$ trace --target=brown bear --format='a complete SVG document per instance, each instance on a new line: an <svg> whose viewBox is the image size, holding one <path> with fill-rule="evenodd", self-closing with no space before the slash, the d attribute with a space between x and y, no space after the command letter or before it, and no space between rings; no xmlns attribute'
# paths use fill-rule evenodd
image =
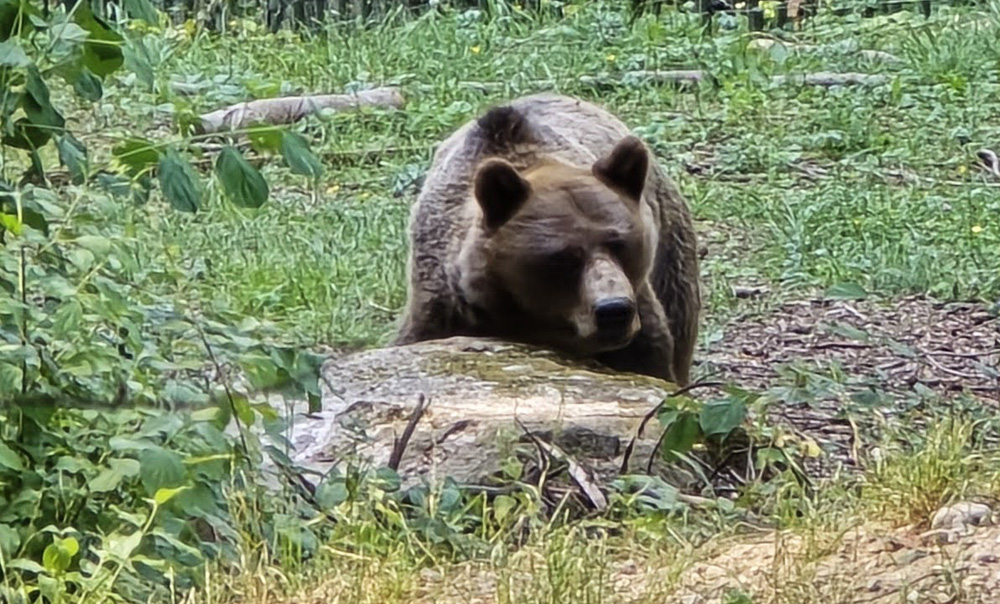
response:
<svg viewBox="0 0 1000 604"><path fill-rule="evenodd" d="M398 345L462 335L518 341L593 359L610 368L662 378L681 386L688 385L698 328L701 300L696 237L686 202L643 143L609 112L588 102L552 93L523 97L491 110L458 130L439 146L410 217L410 238L408 306L394 343Z"/></svg>

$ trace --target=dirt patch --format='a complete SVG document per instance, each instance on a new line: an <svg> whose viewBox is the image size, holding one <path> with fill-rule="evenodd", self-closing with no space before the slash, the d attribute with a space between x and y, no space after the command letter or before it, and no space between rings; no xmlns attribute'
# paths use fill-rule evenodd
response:
<svg viewBox="0 0 1000 604"><path fill-rule="evenodd" d="M981 305L940 303L923 297L909 297L889 302L811 299L785 302L771 309L738 316L725 326L722 337L701 354L697 375L713 375L755 391L764 392L774 402L769 409L772 420L784 422L815 440L829 455L815 471L826 475L837 467L855 467L861 431L878 417L889 417L908 406L935 396L944 403L962 396L985 406L1000 407L1000 320Z"/></svg>
<svg viewBox="0 0 1000 604"><path fill-rule="evenodd" d="M904 393L922 387L942 395L964 391L1000 403L1000 375L996 372L1000 359L1000 321L980 305L939 303L920 297L910 297L889 303L832 301L819 299L787 302L772 312L738 317L727 325L722 339L712 345L703 359L709 367L747 387L766 388L774 382L782 365L795 364L824 373L837 365L850 383L876 385L887 392Z"/></svg>
<svg viewBox="0 0 1000 604"><path fill-rule="evenodd" d="M718 556L695 563L683 573L683 585L676 595L680 601L695 603L721 602L737 593L745 594L754 603L780 603L809 602L886 604L890 602L966 603L995 602L1000 598L1000 527L986 527L971 531L954 542L940 546L932 544L913 527L891 530L870 526L849 530L838 540L831 541L831 535L800 535L773 533L755 540L733 540Z"/></svg>

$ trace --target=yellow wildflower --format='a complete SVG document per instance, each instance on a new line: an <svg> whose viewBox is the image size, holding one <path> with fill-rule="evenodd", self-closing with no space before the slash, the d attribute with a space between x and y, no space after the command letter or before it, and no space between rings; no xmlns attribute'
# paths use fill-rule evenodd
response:
<svg viewBox="0 0 1000 604"><path fill-rule="evenodd" d="M470 47L470 50L472 54L479 54L481 51L481 47L477 45L475 46Z"/></svg>
<svg viewBox="0 0 1000 604"><path fill-rule="evenodd" d="M975 225L971 227L971 230L973 234L978 234L982 232L983 231L983 227L979 225Z"/></svg>
<svg viewBox="0 0 1000 604"><path fill-rule="evenodd" d="M610 54L606 55L606 60L609 62L615 62L616 60L616 55L614 54Z"/></svg>
<svg viewBox="0 0 1000 604"><path fill-rule="evenodd" d="M968 169L966 165L962 165L958 166L957 170L960 175L963 175L967 173Z"/></svg>

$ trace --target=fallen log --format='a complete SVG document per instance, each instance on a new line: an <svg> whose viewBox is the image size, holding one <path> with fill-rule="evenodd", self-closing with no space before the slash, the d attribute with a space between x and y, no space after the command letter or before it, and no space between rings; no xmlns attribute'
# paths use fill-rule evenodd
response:
<svg viewBox="0 0 1000 604"><path fill-rule="evenodd" d="M748 43L748 48L755 50L768 50L776 44L782 46L787 50L791 52L820 52L830 47L805 44L795 44L769 38L757 38ZM850 50L851 54L858 54L864 59L875 62L882 62L890 64L901 64L905 62L900 58L887 52L877 50L861 49Z"/></svg>
<svg viewBox="0 0 1000 604"><path fill-rule="evenodd" d="M592 365L575 363L545 350L497 341L458 337L449 339L360 352L326 361L322 370L322 410L315 414L297 411L288 437L293 448L288 454L298 466L322 474L348 459L378 467L394 465L404 485L450 477L463 485L492 485L512 454L535 456L540 448L569 463L569 471L575 482L604 485L621 474L629 443L635 440L627 473L644 474L659 437L658 430L649 427L637 437L639 424L674 388L668 383L644 376L611 372ZM657 461L652 472L683 490L694 483L694 478L678 465ZM536 437L558 448L559 454L537 444ZM587 486L588 496L600 508L600 496Z"/></svg>
<svg viewBox="0 0 1000 604"><path fill-rule="evenodd" d="M202 134L242 129L255 124L277 125L294 123L313 113L325 110L341 111L354 110L364 107L402 108L406 102L398 87L382 87L350 94L335 94L285 97L256 100L237 104L202 115L199 117L198 133Z"/></svg>
<svg viewBox="0 0 1000 604"><path fill-rule="evenodd" d="M825 87L842 86L869 86L882 84L889 81L889 76L880 74L821 72L814 73L779 75L773 76L771 80L773 84L778 85L789 84Z"/></svg>

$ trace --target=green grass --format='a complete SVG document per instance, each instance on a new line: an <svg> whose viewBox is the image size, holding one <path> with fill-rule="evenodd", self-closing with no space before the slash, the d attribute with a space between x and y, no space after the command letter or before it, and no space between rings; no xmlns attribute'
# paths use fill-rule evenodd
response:
<svg viewBox="0 0 1000 604"><path fill-rule="evenodd" d="M865 20L819 18L796 36L798 42L822 46L819 51L783 53L748 50L746 33L730 32L703 40L689 19L674 14L626 28L623 14L600 3L583 5L563 22L514 13L490 22L448 12L359 31L330 28L320 38L266 37L239 24L231 35L186 37L157 70L157 80L212 81L204 94L188 99L167 93L154 100L132 88L118 88L106 102L147 109L110 125L109 132L142 131L153 110L207 111L252 95L283 91L338 92L360 84L401 84L408 101L404 111L368 111L310 120L303 126L328 168L316 187L273 165L265 170L273 185L272 203L260 211L234 211L212 194L207 213L191 218L144 208L127 213L154 259L175 245L174 262L204 269L191 298L280 324L299 341L337 345L372 345L384 341L405 299L406 222L415 187L405 185L428 165L436 142L492 104L541 89L536 82L552 82L556 90L605 103L652 144L689 199L698 221L723 233L705 263L705 279L716 288L748 276L766 280L784 293L853 281L882 296L921 292L943 297L995 299L1000 291L1000 274L994 268L1000 241L996 184L974 174L974 151L997 140L1000 83L995 68L1000 56L989 32L1000 21L996 16L944 8L929 22L911 12ZM715 74L721 86L685 91L642 83L598 91L578 81L584 75L616 76L631 69L701 68ZM864 88L768 87L763 76L823 70L888 73L891 84ZM882 49L904 60L901 65L868 62L850 49ZM724 316L732 301L719 288L707 317ZM683 160L710 165L708 176L692 177L683 170ZM804 179L798 168L826 170L815 180ZM487 95L459 82L495 84ZM753 242L750 255L742 244L727 250L727 239ZM981 35L966 36L970 22L983 22ZM893 175L909 171L917 180L902 184Z"/></svg>

